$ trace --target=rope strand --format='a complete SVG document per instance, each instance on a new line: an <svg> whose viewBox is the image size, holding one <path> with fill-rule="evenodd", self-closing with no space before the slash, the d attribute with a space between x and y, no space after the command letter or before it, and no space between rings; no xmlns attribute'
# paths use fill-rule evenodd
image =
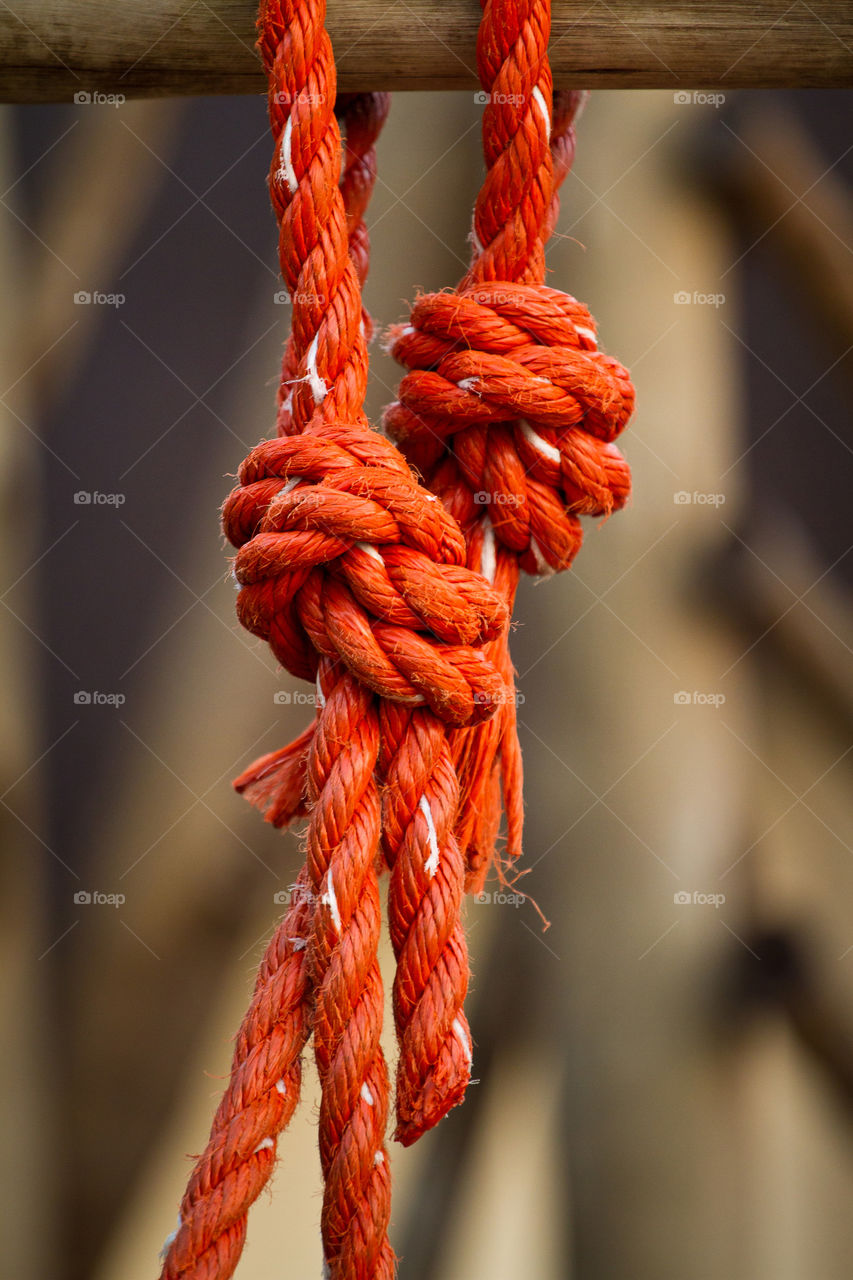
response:
<svg viewBox="0 0 853 1280"><path fill-rule="evenodd" d="M457 819L459 787L444 727L430 713L385 703L382 709L383 836L386 859L391 870L388 900L389 926L397 964L393 1005L399 1048L396 1090L397 1140L409 1146L463 1099L470 1077L473 1044L463 1006L469 979L468 954L460 913L466 870L453 829Z"/></svg>
<svg viewBox="0 0 853 1280"><path fill-rule="evenodd" d="M381 863L391 869L387 911L396 963L393 1005L398 1042L395 1137L411 1144L463 1099L474 1051L464 1008L470 969L460 914L463 891L481 888L494 854L503 790L509 863L522 851L521 761L507 627L521 570L542 575L568 567L581 544L581 515L608 515L629 497L629 469L612 443L631 415L634 393L626 370L598 350L594 320L580 302L544 285L545 245L559 214L558 189L574 158L574 121L585 95L553 92L547 54L551 10L547 0L485 0L477 52L481 81L490 96L483 122L487 174L473 213L474 261L457 290L418 298L409 325L392 330L391 349L408 371L384 422L403 451L369 429L364 410L370 321L360 299L370 254L364 214L376 177L375 143L388 109L387 94L337 95L324 0L261 0L258 46L267 72L274 152L268 185L278 224L281 272L292 301L292 329L282 358L276 436L251 450L223 507L223 529L236 551L237 615L292 674L317 683L316 720L294 742L255 761L234 784L276 827L308 814L307 857L290 910L271 941L236 1045L231 1079L182 1202L178 1231L167 1245L162 1280L229 1280L243 1247L247 1210L272 1172L277 1139L298 1102L301 1054L312 1031L321 1088L319 1139L324 1186L322 1222L325 1275L331 1280L392 1280L396 1260L388 1238L390 1175L385 1139L389 1081L380 1043L383 1003L378 957Z"/></svg>
<svg viewBox="0 0 853 1280"><path fill-rule="evenodd" d="M520 570L542 577L570 566L582 543L581 515L606 516L625 505L631 488L628 466L612 441L628 422L635 397L627 370L598 350L595 323L588 310L571 296L545 286L545 246L559 214L559 187L571 167L575 146L574 123L587 95L573 90L553 95L547 51L551 7L547 0L484 0L477 50L480 79L488 98L482 120L487 173L473 211L473 263L455 291L418 297L407 325L391 327L388 349L407 370L394 403L386 409L383 426L465 530L469 568L484 573L512 611ZM517 738L514 674L505 633L488 647L488 655L507 682L508 696L497 716L485 724L453 731L450 746L461 784L459 837L467 869L466 888L480 891L492 860L500 818L501 783L507 820L506 866L520 858L523 814L521 754Z"/></svg>
<svg viewBox="0 0 853 1280"><path fill-rule="evenodd" d="M394 1272L394 1256L386 1234L390 1215L390 1176L384 1140L388 1101L388 1074L379 1041L384 1001L378 959L380 908L377 874L381 804L374 774L379 747L379 724L374 695L334 663L322 662L318 682L324 701L309 755L308 794L311 816L307 840L309 877L316 905L310 947L310 967L315 989L314 1049L322 1090L319 1131L324 1187L322 1230L328 1275L363 1280L390 1280Z"/></svg>
<svg viewBox="0 0 853 1280"><path fill-rule="evenodd" d="M306 961L307 934L313 913L307 875L303 872L296 884L290 909L276 930L261 963L252 1000L237 1037L229 1084L216 1112L207 1148L198 1160L181 1203L178 1228L165 1247L161 1280L191 1277L195 1280L220 1280L233 1274L245 1241L247 1212L269 1179L276 1158L276 1136L286 1128L298 1103L301 1079L301 1056L309 1035L310 983Z"/></svg>
<svg viewBox="0 0 853 1280"><path fill-rule="evenodd" d="M263 1L259 45L270 80L269 111L275 143L269 188L278 223L281 271L293 304L291 335L283 359L276 438L253 448L223 509L223 528L236 549L237 615L293 675L317 681L319 706L314 724L294 743L255 762L234 784L278 827L304 811L309 814L305 912L292 956L302 984L278 1013L301 1031L295 1062L311 1028L321 1085L320 1149L324 1183L322 1226L326 1274L333 1280L387 1280L395 1260L387 1236L391 1182L384 1142L388 1076L379 1043L383 1000L378 962L379 758L386 773L397 777L405 760L416 808L385 838L385 856L392 865L391 920L398 965L394 1005L402 1051L398 1075L399 1136L410 1142L461 1099L470 1072L471 1040L461 1007L468 981L467 956L459 916L465 868L453 835L458 793L447 728L485 721L505 701L504 679L483 651L506 628L506 608L484 580L465 566L465 538L452 516L421 487L393 444L368 429L363 407L367 369L366 332L360 289L368 264L363 215L376 172L373 145L388 104L383 95L357 95L339 105L349 135L342 181L332 53L320 0ZM245 1212L273 1167L274 1139L264 1132L256 1078L235 1075L217 1114L219 1129L242 1137L241 1111L251 1114L262 1170L236 1188L196 1168L186 1204L203 1204L207 1236L183 1226L168 1248L164 1276L228 1280L245 1235ZM250 1029L257 1057L269 1031L252 1011ZM229 1247L209 1248L211 1235Z"/></svg>

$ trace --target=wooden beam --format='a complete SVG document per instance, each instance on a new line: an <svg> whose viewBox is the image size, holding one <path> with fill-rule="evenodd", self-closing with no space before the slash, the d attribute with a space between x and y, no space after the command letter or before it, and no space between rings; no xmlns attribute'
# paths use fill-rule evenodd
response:
<svg viewBox="0 0 853 1280"><path fill-rule="evenodd" d="M779 0L742 3L651 4L613 0L607 4L554 0L551 57L557 86L733 90L745 87L823 87L853 85L853 2L821 6L821 17L812 7ZM255 4L246 0L96 0L17 0L16 5L0 5L0 99L9 102L73 101L76 93L146 96L261 93L265 83L253 48ZM328 25L335 46L341 89L477 89L475 45L481 5L471 0L329 0Z"/></svg>

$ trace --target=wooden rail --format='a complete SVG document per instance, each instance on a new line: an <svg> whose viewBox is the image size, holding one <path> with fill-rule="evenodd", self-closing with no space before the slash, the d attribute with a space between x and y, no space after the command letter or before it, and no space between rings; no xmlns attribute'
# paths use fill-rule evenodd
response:
<svg viewBox="0 0 853 1280"><path fill-rule="evenodd" d="M551 57L558 86L727 90L749 87L836 87L853 85L853 3L790 4L790 0L766 0L750 3L637 3L554 0ZM0 99L9 102L73 101L75 94L141 96L261 93L265 83L253 48L255 4L249 0L14 0L0 6ZM341 89L476 89L475 46L480 7L478 0L329 0L328 25L335 46Z"/></svg>

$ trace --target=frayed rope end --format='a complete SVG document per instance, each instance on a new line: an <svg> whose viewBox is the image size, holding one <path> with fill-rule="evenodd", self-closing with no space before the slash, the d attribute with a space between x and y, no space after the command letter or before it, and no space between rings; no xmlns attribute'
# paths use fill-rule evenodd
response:
<svg viewBox="0 0 853 1280"><path fill-rule="evenodd" d="M285 747L260 757L233 782L234 788L252 805L263 813L265 820L278 828L286 827L293 819L306 814L305 785L307 753L312 741L315 726L311 724L296 740Z"/></svg>

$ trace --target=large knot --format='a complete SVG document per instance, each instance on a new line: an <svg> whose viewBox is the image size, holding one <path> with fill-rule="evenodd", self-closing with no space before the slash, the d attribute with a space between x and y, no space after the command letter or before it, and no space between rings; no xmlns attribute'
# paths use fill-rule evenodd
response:
<svg viewBox="0 0 853 1280"><path fill-rule="evenodd" d="M395 447L375 432L359 426L323 423L303 435L264 441L251 451L239 470L239 483L223 505L223 528L230 542L239 549L233 569L240 588L237 615L247 630L268 641L275 656L296 677L315 679L319 654L341 660L366 685L383 696L404 703L426 703L443 721L457 726L487 719L505 696L504 680L478 646L499 636L507 621L507 607L481 576L465 568L465 541L458 524L435 497L422 488Z"/></svg>
<svg viewBox="0 0 853 1280"><path fill-rule="evenodd" d="M586 307L570 296L546 286L493 282L463 290L424 295L416 301L409 324L392 328L388 349L409 371L401 382L398 401L386 409L385 426L413 463L427 476L448 447L471 494L471 508L454 512L464 522L486 512L498 541L518 555L527 572L546 573L568 567L583 538L578 515L608 515L625 504L630 490L630 469L612 442L626 425L634 406L634 390L625 367L597 349L595 322Z"/></svg>

